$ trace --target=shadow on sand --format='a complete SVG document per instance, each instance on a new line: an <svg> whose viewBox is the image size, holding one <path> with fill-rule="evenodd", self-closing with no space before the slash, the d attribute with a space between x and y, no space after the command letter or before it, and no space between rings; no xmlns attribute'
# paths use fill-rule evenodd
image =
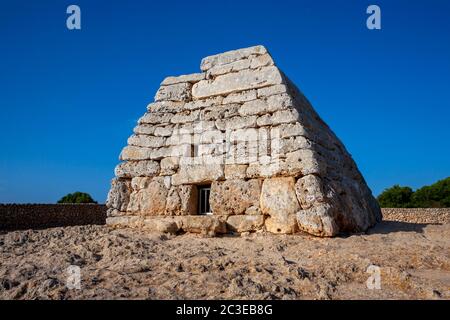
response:
<svg viewBox="0 0 450 320"><path fill-rule="evenodd" d="M429 225L435 225L431 223L430 224L422 223L415 223L395 221L383 221L367 231L367 234L386 234L398 232L408 232L423 233L423 229Z"/></svg>

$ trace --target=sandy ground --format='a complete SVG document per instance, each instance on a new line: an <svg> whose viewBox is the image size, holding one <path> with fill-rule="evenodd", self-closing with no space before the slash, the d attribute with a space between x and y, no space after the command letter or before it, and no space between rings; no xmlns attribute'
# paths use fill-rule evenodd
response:
<svg viewBox="0 0 450 320"><path fill-rule="evenodd" d="M316 238L306 235L285 236L262 234L208 238L190 234L178 236L146 233L134 230L111 230L104 226L86 226L12 232L0 234L0 298L5 299L202 299L426 299L450 299L450 224L430 225L385 221L366 234L329 239ZM79 266L81 271L81 289L68 289L65 284L69 274L67 268L71 265ZM368 289L366 282L370 275L367 271L369 265L380 266L381 289Z"/></svg>

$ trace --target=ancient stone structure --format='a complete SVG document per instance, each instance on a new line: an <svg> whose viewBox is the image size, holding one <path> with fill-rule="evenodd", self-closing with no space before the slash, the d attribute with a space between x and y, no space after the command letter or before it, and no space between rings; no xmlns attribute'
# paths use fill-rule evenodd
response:
<svg viewBox="0 0 450 320"><path fill-rule="evenodd" d="M381 220L381 211L351 157L341 142L316 113L308 101L296 87L275 65L267 50L262 45L205 57L201 63L201 73L166 78L162 83L147 111L140 119L120 156L121 163L115 168L115 176L107 199L108 212L107 225L125 226L176 233L180 231L213 234L229 232L251 232L260 230L286 234L304 231L317 236L333 236L342 232L362 232Z"/></svg>

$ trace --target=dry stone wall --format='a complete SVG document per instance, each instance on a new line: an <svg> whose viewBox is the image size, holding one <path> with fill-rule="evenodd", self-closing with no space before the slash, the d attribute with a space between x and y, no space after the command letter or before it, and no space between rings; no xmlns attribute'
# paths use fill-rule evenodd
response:
<svg viewBox="0 0 450 320"><path fill-rule="evenodd" d="M262 45L206 57L201 62L201 73L166 78L161 84L153 102L148 105L146 113L141 117L120 156L121 163L115 168L115 176L108 197L108 224L115 226L129 226L174 232L181 231L214 234L228 232L249 232L265 230L275 233L293 233L302 230L318 236L333 236L341 232L361 232L381 220L381 211L350 155L340 141L318 115L297 87L276 67L272 58ZM212 215L197 216L198 186L211 184L210 202Z"/></svg>
<svg viewBox="0 0 450 320"><path fill-rule="evenodd" d="M105 224L106 218L106 213L107 209L105 205L95 204L0 204L0 231L9 230L39 229L55 227L61 227L81 225L101 225Z"/></svg>

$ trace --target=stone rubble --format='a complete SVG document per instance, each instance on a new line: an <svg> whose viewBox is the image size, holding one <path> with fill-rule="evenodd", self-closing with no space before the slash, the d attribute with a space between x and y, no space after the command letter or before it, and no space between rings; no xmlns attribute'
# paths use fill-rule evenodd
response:
<svg viewBox="0 0 450 320"><path fill-rule="evenodd" d="M120 227L133 227L171 233L192 232L214 235L229 232L243 233L264 230L274 233L288 234L304 231L313 235L329 237L342 233L363 232L381 220L381 211L353 160L342 143L324 122L299 90L275 65L268 51L262 45L205 57L200 64L201 73L166 78L134 130L120 156L121 163L117 166L107 201L109 225ZM198 215L198 186L211 185L210 203L211 215Z"/></svg>

